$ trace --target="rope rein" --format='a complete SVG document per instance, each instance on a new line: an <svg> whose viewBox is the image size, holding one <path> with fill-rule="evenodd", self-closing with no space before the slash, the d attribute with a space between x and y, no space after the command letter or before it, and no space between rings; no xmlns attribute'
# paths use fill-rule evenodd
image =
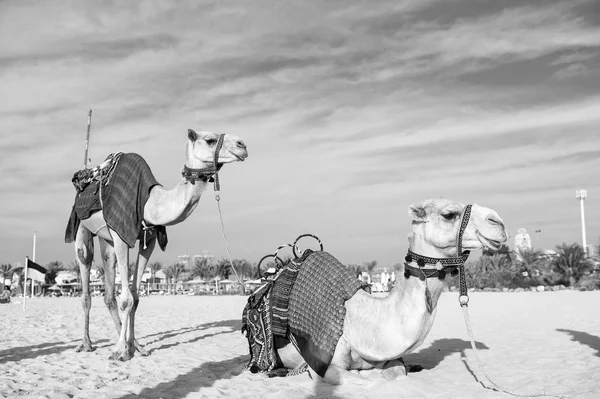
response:
<svg viewBox="0 0 600 399"><path fill-rule="evenodd" d="M468 333L475 358L480 369L483 374L490 383L498 390L513 396L522 397L553 397L561 399L567 398L565 396L550 394L543 392L525 393L507 388L494 382L487 373L485 369L482 361L478 354L468 312L468 305L464 304L466 305L461 305L463 312L466 328Z"/></svg>
<svg viewBox="0 0 600 399"><path fill-rule="evenodd" d="M469 301L464 262L459 268L459 283L460 287L459 302L462 310L467 331L476 361L481 371L486 378L497 390L513 396L522 397L553 397L563 399L564 396L550 394L543 392L525 393L510 389L498 384L492 380L486 371L477 349L468 312L468 303ZM467 205L463 213L461 220L461 225L457 234L457 257L461 257L463 253L462 250L462 238L469 221L472 205Z"/></svg>
<svg viewBox="0 0 600 399"><path fill-rule="evenodd" d="M229 261L230 267L234 272L239 282L243 285L243 282L233 264L225 231L220 204L220 196L218 191L215 191L215 197L217 204L219 215L221 227L221 231Z"/></svg>
<svg viewBox="0 0 600 399"><path fill-rule="evenodd" d="M226 235L225 230L220 202L220 183L218 174L219 170L218 165L218 161L219 153L222 147L225 134L220 134L215 150L213 165L215 169L215 172L213 177L214 181L214 194L217 205L218 210L222 236L224 241L226 251L228 256L229 264L239 282L243 287L243 282L233 264L232 258L229 247L228 242Z"/></svg>

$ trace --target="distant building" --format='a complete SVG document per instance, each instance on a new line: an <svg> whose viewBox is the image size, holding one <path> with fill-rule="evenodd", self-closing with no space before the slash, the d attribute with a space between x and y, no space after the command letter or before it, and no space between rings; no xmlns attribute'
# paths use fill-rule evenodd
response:
<svg viewBox="0 0 600 399"><path fill-rule="evenodd" d="M191 265L190 263L191 259L190 255L188 254L184 255L179 255L178 258L178 262L182 264L187 268L189 269Z"/></svg>
<svg viewBox="0 0 600 399"><path fill-rule="evenodd" d="M554 250L550 249L548 250L544 250L542 253L541 257L542 259L551 260L556 258L559 256L557 252Z"/></svg>
<svg viewBox="0 0 600 399"><path fill-rule="evenodd" d="M514 241L514 248L517 257L517 261L523 261L519 253L525 250L532 250L531 238L526 229L520 228L515 236Z"/></svg>
<svg viewBox="0 0 600 399"><path fill-rule="evenodd" d="M592 245L587 245L587 256L590 258L594 257L598 254L595 253L595 247Z"/></svg>
<svg viewBox="0 0 600 399"><path fill-rule="evenodd" d="M532 249L531 238L526 229L522 228L520 228L517 232L517 233L514 240L514 245L515 249L530 250Z"/></svg>

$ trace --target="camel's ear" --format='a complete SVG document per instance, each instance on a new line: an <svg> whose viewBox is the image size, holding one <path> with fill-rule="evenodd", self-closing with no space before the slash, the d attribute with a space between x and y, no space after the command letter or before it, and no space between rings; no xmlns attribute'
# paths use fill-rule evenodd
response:
<svg viewBox="0 0 600 399"><path fill-rule="evenodd" d="M424 220L426 216L426 212L425 208L421 205L411 205L408 210L409 217L411 217L413 221L421 222L424 221Z"/></svg>
<svg viewBox="0 0 600 399"><path fill-rule="evenodd" d="M198 134L192 129L188 129L188 138L193 142L195 142L198 138Z"/></svg>

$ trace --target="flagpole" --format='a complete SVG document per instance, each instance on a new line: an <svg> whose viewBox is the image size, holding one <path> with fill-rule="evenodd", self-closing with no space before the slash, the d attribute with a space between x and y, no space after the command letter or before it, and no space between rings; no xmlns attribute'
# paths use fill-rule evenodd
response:
<svg viewBox="0 0 600 399"><path fill-rule="evenodd" d="M36 258L36 231L34 231L33 240L33 248L32 261L35 262ZM32 278L31 285L31 296L33 299L34 295L34 281Z"/></svg>
<svg viewBox="0 0 600 399"><path fill-rule="evenodd" d="M26 308L26 293L27 295L26 284L27 278L28 264L29 260L27 256L26 255L25 264L24 278L23 289L23 310L27 309Z"/></svg>
<svg viewBox="0 0 600 399"><path fill-rule="evenodd" d="M88 160L89 160L88 156L89 140L90 136L91 124L92 111L93 110L89 109L88 116L87 130L86 139L85 151L84 158L84 169L88 169Z"/></svg>

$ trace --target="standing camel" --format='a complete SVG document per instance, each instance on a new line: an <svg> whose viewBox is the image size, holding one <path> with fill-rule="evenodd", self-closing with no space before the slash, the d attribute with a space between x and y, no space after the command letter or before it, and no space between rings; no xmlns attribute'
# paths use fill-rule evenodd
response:
<svg viewBox="0 0 600 399"><path fill-rule="evenodd" d="M468 252L457 253L460 244L465 252L486 247L497 250L507 237L503 221L495 211L475 204L470 207L470 217L466 226L462 222L467 219L462 217L466 206L443 199L425 201L409 208L409 214L412 219L412 232L409 236L409 252L406 258L404 274L398 277L390 293L385 297L373 296L363 290L358 290L346 303L342 334L335 348L331 362L323 376L324 381L337 384L347 379L359 377L347 370L361 370L382 369L382 376L388 380L407 373L401 357L410 353L422 344L431 329L435 316L440 295L448 285L446 273L456 269L456 265L465 261ZM303 364L303 359L293 345L283 338L277 337L278 353L285 368L297 368Z"/></svg>
<svg viewBox="0 0 600 399"><path fill-rule="evenodd" d="M81 272L83 296L84 326L82 343L74 349L78 351L94 351L89 334L89 316L91 301L89 286L91 265L94 251L93 238L98 236L105 272L104 278L105 290L104 301L110 312L119 337L110 359L123 361L131 359L136 349L144 356L150 353L136 341L134 331L135 315L139 302L138 292L140 281L157 240L163 249L166 244L166 231L162 242L159 231L165 227L183 222L192 214L208 184L223 164L246 160L248 154L245 143L237 137L229 135L220 135L209 132L199 132L189 129L186 150L186 158L181 180L173 189L167 190L155 181L145 162L138 154L122 154L118 164L124 163L123 158L127 157L135 163L145 165L145 173L150 175L150 183L145 189L138 209L122 209L125 214L137 214L140 223L134 226L133 236L128 239L115 226L120 220L113 222L106 216L112 210L100 192L100 209L94 212L87 218L81 218L72 230L76 232L74 239L76 256ZM133 278L130 286L129 249L133 247L139 238L139 252L131 274ZM115 269L118 264L121 281L121 291L119 297L115 300ZM102 180L98 186L101 191L109 189L116 177L110 177L105 187ZM118 201L113 203L116 207L120 206ZM70 242L68 236L65 241Z"/></svg>

